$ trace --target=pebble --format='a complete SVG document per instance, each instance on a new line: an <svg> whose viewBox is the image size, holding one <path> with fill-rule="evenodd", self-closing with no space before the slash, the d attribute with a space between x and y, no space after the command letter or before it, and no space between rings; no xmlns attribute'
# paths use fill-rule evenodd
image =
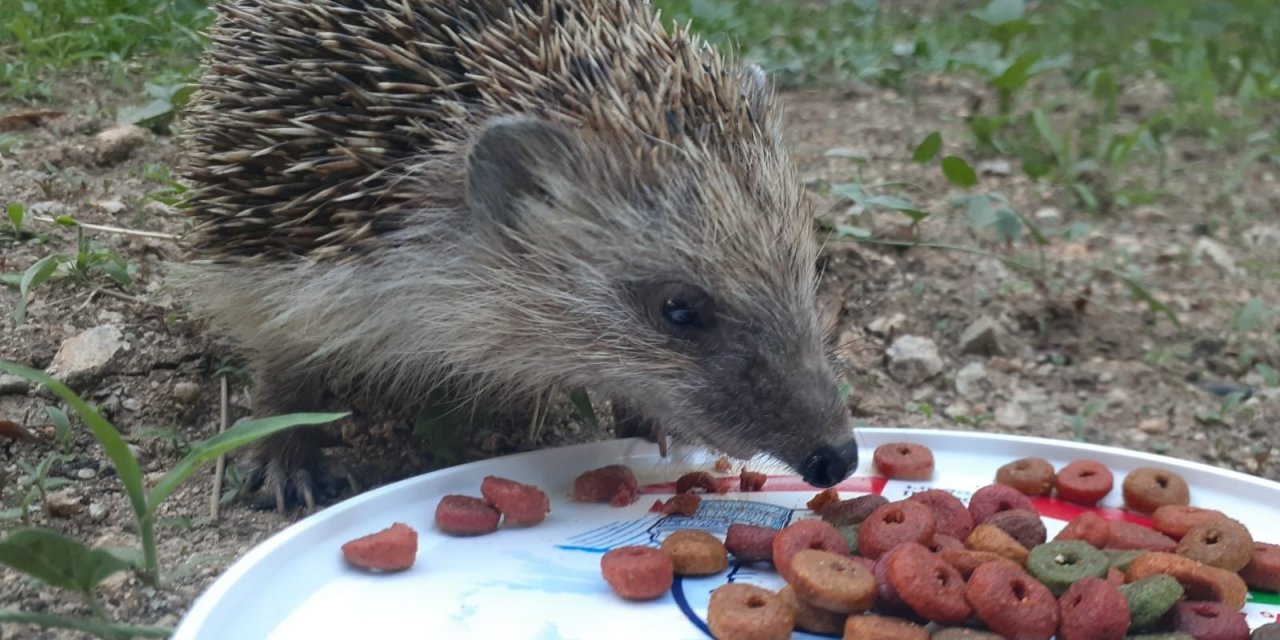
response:
<svg viewBox="0 0 1280 640"><path fill-rule="evenodd" d="M941 373L944 366L937 347L933 340L926 337L911 335L903 335L896 339L886 352L889 361L888 368L890 375L904 384L915 385L925 381Z"/></svg>
<svg viewBox="0 0 1280 640"><path fill-rule="evenodd" d="M1264 225L1258 225L1242 231L1241 238L1244 244L1251 248L1259 250L1263 249L1280 250L1280 226Z"/></svg>
<svg viewBox="0 0 1280 640"><path fill-rule="evenodd" d="M979 362L973 362L963 367L956 373L954 381L955 388L958 394L967 400L971 401L978 400L991 390L991 384L985 366Z"/></svg>
<svg viewBox="0 0 1280 640"><path fill-rule="evenodd" d="M98 162L105 164L113 164L123 161L136 149L146 143L147 137L145 130L135 125L121 125L104 130L95 136L96 152Z"/></svg>
<svg viewBox="0 0 1280 640"><path fill-rule="evenodd" d="M984 258L975 263L974 268L975 275L981 285L993 290L996 289L1006 280L1011 276L1008 270L1001 261L994 258Z"/></svg>
<svg viewBox="0 0 1280 640"><path fill-rule="evenodd" d="M880 317L875 319L867 325L866 330L874 334L881 336L889 336L898 332L906 324L906 316L900 312L888 317Z"/></svg>
<svg viewBox="0 0 1280 640"><path fill-rule="evenodd" d="M1238 276L1243 274L1228 250L1216 241L1206 237L1201 237L1197 242L1193 250L1193 255L1205 259L1216 266L1228 275Z"/></svg>
<svg viewBox="0 0 1280 640"><path fill-rule="evenodd" d="M75 474L78 479L85 480L89 480L95 478L97 475L97 470L86 467L77 470Z"/></svg>
<svg viewBox="0 0 1280 640"><path fill-rule="evenodd" d="M78 492L70 488L49 493L44 502L45 509L48 514L55 517L69 517L85 510L87 506L85 498Z"/></svg>
<svg viewBox="0 0 1280 640"><path fill-rule="evenodd" d="M129 346L120 327L113 325L100 325L66 340L61 345L47 371L48 374L74 388L84 388L95 382L98 377L105 373L112 361L120 352L128 350Z"/></svg>
<svg viewBox="0 0 1280 640"><path fill-rule="evenodd" d="M1158 417L1154 417L1141 420L1138 425L1138 429L1143 432L1149 434L1160 434L1168 431L1169 425L1167 419Z"/></svg>
<svg viewBox="0 0 1280 640"><path fill-rule="evenodd" d="M994 416L995 420L999 425L1010 428L1023 428L1027 426L1029 419L1028 411L1020 404L1016 402L1008 402L996 409Z"/></svg>
<svg viewBox="0 0 1280 640"><path fill-rule="evenodd" d="M186 381L176 383L173 388L172 395L179 401L188 403L193 402L199 398L201 389L199 385L193 382Z"/></svg>
<svg viewBox="0 0 1280 640"><path fill-rule="evenodd" d="M988 316L981 316L966 327L960 338L960 353L988 356L1006 354L1007 350L1007 337L1003 329L996 320Z"/></svg>
<svg viewBox="0 0 1280 640"><path fill-rule="evenodd" d="M27 393L29 386L29 382L24 378L6 374L0 374L0 395L21 395Z"/></svg>
<svg viewBox="0 0 1280 640"><path fill-rule="evenodd" d="M1045 223L1058 223L1062 221L1063 217L1061 210L1055 207L1044 207L1035 212L1034 217L1038 220Z"/></svg>
<svg viewBox="0 0 1280 640"><path fill-rule="evenodd" d="M98 502L94 502L89 505L88 514L90 519L96 522L100 522L106 519L108 512L108 508L103 504Z"/></svg>

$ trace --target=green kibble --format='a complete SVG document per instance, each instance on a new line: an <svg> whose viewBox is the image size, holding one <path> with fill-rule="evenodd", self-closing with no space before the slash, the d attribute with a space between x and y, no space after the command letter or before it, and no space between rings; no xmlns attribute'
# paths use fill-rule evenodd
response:
<svg viewBox="0 0 1280 640"><path fill-rule="evenodd" d="M857 555L858 537L859 525L837 526L837 530L848 544L850 555Z"/></svg>
<svg viewBox="0 0 1280 640"><path fill-rule="evenodd" d="M1131 562L1145 552L1141 550L1103 550L1103 552L1108 558L1110 568L1115 568L1123 572L1127 572Z"/></svg>
<svg viewBox="0 0 1280 640"><path fill-rule="evenodd" d="M1108 557L1088 543L1078 540L1053 541L1039 545L1031 550L1027 560L1027 571L1052 591L1055 596L1060 596L1071 584L1088 577L1102 578L1106 575L1109 565Z"/></svg>
<svg viewBox="0 0 1280 640"><path fill-rule="evenodd" d="M1167 575L1154 575L1118 587L1129 603L1131 622L1130 629L1141 629L1151 626L1167 613L1184 594L1184 589L1175 578Z"/></svg>
<svg viewBox="0 0 1280 640"><path fill-rule="evenodd" d="M1126 636L1126 640L1195 640L1194 636L1181 632L1169 632L1165 633L1158 633Z"/></svg>
<svg viewBox="0 0 1280 640"><path fill-rule="evenodd" d="M977 629L958 627L950 627L937 630L930 635L930 640L1004 640L1003 636L993 633Z"/></svg>
<svg viewBox="0 0 1280 640"><path fill-rule="evenodd" d="M1254 630L1250 636L1250 640L1280 640L1280 623L1273 622L1264 625Z"/></svg>

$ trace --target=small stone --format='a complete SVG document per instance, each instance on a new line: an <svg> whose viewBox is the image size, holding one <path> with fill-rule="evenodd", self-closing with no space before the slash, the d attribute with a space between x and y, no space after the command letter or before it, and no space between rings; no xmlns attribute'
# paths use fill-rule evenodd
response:
<svg viewBox="0 0 1280 640"><path fill-rule="evenodd" d="M1244 244L1253 249L1260 249L1280 250L1280 226L1264 225L1258 225L1242 231L1241 238Z"/></svg>
<svg viewBox="0 0 1280 640"><path fill-rule="evenodd" d="M979 173L986 175L1007 176L1012 173L1012 168L1011 163L1006 160L991 160L989 161L982 161L977 164L977 169Z"/></svg>
<svg viewBox="0 0 1280 640"><path fill-rule="evenodd" d="M979 282L989 289L997 289L1010 275L1008 270L1001 261L994 258L984 258L975 263L974 267L975 275Z"/></svg>
<svg viewBox="0 0 1280 640"><path fill-rule="evenodd" d="M1008 340L1003 329L996 320L988 316L983 316L970 323L962 333L960 340L960 353L988 356L997 355L1004 355L1008 352L1004 344Z"/></svg>
<svg viewBox="0 0 1280 640"><path fill-rule="evenodd" d="M897 313L888 317L880 317L873 320L866 328L870 332L876 335L883 336L890 336L897 333L906 322L906 316L901 313Z"/></svg>
<svg viewBox="0 0 1280 640"><path fill-rule="evenodd" d="M897 338L886 352L889 361L888 368L890 375L904 384L913 385L926 381L942 372L944 365L935 343L927 337L911 335L904 335Z"/></svg>
<svg viewBox="0 0 1280 640"><path fill-rule="evenodd" d="M94 206L108 214L117 214L122 212L126 209L126 205L116 197L111 199L99 200L93 202Z"/></svg>
<svg viewBox="0 0 1280 640"><path fill-rule="evenodd" d="M1029 418L1027 411L1018 402L1008 402L996 409L994 416L995 420L999 425L1010 428L1023 428L1027 426Z"/></svg>
<svg viewBox="0 0 1280 640"><path fill-rule="evenodd" d="M145 130L135 125L120 125L100 132L95 138L97 161L102 164L114 164L124 160L136 149L146 143L147 137Z"/></svg>
<svg viewBox="0 0 1280 640"><path fill-rule="evenodd" d="M1241 275L1241 271L1228 250L1220 244L1207 237L1201 237L1197 242L1192 253L1197 257L1204 258L1229 275Z"/></svg>
<svg viewBox="0 0 1280 640"><path fill-rule="evenodd" d="M109 513L107 507L103 504L98 502L94 502L89 505L88 512L88 516L92 521L99 522L104 521Z"/></svg>
<svg viewBox="0 0 1280 640"><path fill-rule="evenodd" d="M120 352L129 348L122 331L116 325L102 325L83 332L63 342L47 371L53 377L74 388L84 388L91 384L106 371L113 358Z"/></svg>
<svg viewBox="0 0 1280 640"><path fill-rule="evenodd" d="M199 398L201 389L197 383L189 382L180 382L174 385L172 393L175 399L181 402L188 403L194 402Z"/></svg>
<svg viewBox="0 0 1280 640"><path fill-rule="evenodd" d="M960 417L967 417L971 414L972 410L971 406L967 403L963 401L957 401L947 406L944 410L944 414L953 420Z"/></svg>
<svg viewBox="0 0 1280 640"><path fill-rule="evenodd" d="M967 400L972 401L978 400L991 390L991 384L985 366L979 362L973 362L960 369L956 374L954 382L957 393Z"/></svg>
<svg viewBox="0 0 1280 640"><path fill-rule="evenodd" d="M1125 389L1118 387L1109 390L1105 397L1107 404L1112 405L1123 405L1128 403L1130 399L1130 394Z"/></svg>
<svg viewBox="0 0 1280 640"><path fill-rule="evenodd" d="M26 379L16 376L5 374L0 374L0 395L22 395L27 393L30 385Z"/></svg>
<svg viewBox="0 0 1280 640"><path fill-rule="evenodd" d="M1063 218L1061 210L1055 207L1044 207L1035 212L1034 217L1038 220L1042 222L1054 224L1061 222Z"/></svg>
<svg viewBox="0 0 1280 640"><path fill-rule="evenodd" d="M1156 417L1141 420L1138 425L1138 429L1143 432L1149 434L1160 434L1168 431L1169 425L1167 419Z"/></svg>
<svg viewBox="0 0 1280 640"><path fill-rule="evenodd" d="M97 471L92 468L86 467L77 470L75 474L78 479L85 480L89 480L95 478L97 475Z"/></svg>
<svg viewBox="0 0 1280 640"><path fill-rule="evenodd" d="M87 506L87 499L71 488L56 491L48 494L44 502L45 511L50 515L56 517L69 517L84 511Z"/></svg>

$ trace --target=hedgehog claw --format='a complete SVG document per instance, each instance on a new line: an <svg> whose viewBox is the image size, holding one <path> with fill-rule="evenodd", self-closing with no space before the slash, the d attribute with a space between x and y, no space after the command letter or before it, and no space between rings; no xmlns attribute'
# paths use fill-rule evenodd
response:
<svg viewBox="0 0 1280 640"><path fill-rule="evenodd" d="M245 465L246 473L245 494L261 492L256 499L249 499L252 507L264 510L274 509L277 513L285 514L291 506L303 506L307 514L314 513L317 505L341 493L343 483L355 488L354 477L342 464L327 464L320 449L321 442L314 434L286 432L269 437L256 445ZM329 473L329 466L336 467L337 474Z"/></svg>

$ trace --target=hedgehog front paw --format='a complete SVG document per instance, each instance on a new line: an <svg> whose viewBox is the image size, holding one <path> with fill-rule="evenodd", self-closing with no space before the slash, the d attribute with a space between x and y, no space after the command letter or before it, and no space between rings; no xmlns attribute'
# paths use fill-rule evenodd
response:
<svg viewBox="0 0 1280 640"><path fill-rule="evenodd" d="M304 427L269 436L254 445L244 465L246 494L254 494L249 501L252 507L266 510L272 508L283 515L288 508L302 504L308 513L314 512L316 505L336 498L346 488L359 491L354 478L340 463L327 460L322 451L323 433L315 427Z"/></svg>

